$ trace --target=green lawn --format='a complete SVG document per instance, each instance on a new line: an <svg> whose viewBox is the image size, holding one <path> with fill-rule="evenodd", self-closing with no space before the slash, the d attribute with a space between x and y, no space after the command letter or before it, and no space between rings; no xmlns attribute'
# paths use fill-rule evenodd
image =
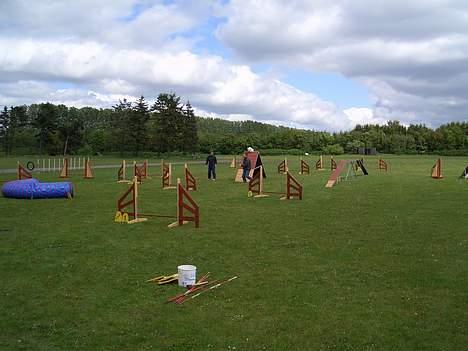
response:
<svg viewBox="0 0 468 351"><path fill-rule="evenodd" d="M466 350L468 343L468 182L457 178L468 163L468 158L443 157L443 180L434 180L428 175L437 157L387 156L390 172L378 172L376 157L365 158L370 175L341 183L329 190L324 186L331 171L312 171L312 175L298 175L298 157L288 157L290 168L304 187L304 200L279 201L279 195L266 198L248 198L246 185L233 182L234 170L223 164L218 166L217 182L207 182L204 165L192 165L191 170L199 180L199 190L192 194L201 207L201 227L196 230L192 224L174 229L166 228L172 219L157 218L135 225L113 223L117 199L128 186L116 183L116 169L94 169L96 179L84 181L80 170L71 175L77 194L73 200L14 200L0 197L0 349L51 350L410 350ZM181 306L165 303L166 299L182 291L177 285L157 286L144 281L158 275L175 273L179 264L195 264L199 274L210 272L213 280L238 275L238 279ZM175 190L160 190L159 168L151 167L152 178L139 187L141 211L175 215ZM265 189L271 191L284 190L284 176L275 173L280 157L265 157ZM39 180L58 181L56 172L36 174ZM16 159L0 160L1 168L15 168ZM174 174L182 177L182 166L177 165ZM93 163L119 163L104 158ZM1 181L15 176L0 174ZM307 158L312 168L315 156Z"/></svg>

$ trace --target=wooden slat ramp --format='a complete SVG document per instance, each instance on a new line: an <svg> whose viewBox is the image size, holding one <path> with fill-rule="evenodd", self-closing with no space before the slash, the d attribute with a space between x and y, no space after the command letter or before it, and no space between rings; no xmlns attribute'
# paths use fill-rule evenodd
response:
<svg viewBox="0 0 468 351"><path fill-rule="evenodd" d="M333 187L335 185L340 174L346 166L347 162L346 160L340 160L337 166L337 167L330 176L330 177L326 185L327 188Z"/></svg>

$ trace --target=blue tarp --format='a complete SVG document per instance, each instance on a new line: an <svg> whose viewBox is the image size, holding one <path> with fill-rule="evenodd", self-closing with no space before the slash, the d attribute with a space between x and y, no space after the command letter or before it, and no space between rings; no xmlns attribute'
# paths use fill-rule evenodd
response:
<svg viewBox="0 0 468 351"><path fill-rule="evenodd" d="M62 198L73 197L74 193L73 184L70 182L64 182L42 183L33 178L31 179L11 181L4 184L2 188L2 192L4 196L9 198L26 199Z"/></svg>

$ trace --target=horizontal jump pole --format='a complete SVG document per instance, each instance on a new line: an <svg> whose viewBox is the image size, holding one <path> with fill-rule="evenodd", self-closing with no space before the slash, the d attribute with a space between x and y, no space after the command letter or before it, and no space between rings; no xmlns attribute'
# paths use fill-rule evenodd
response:
<svg viewBox="0 0 468 351"><path fill-rule="evenodd" d="M140 215L148 217L153 217L170 218L177 218L177 216L173 215L163 215L155 214L139 213Z"/></svg>

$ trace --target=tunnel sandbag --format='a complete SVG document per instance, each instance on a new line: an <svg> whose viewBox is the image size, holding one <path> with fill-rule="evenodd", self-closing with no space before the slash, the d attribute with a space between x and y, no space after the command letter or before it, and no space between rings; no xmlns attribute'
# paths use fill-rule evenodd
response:
<svg viewBox="0 0 468 351"><path fill-rule="evenodd" d="M31 179L10 181L3 185L2 190L3 195L8 198L27 199L36 199L59 198L64 198L73 197L74 193L73 184L70 182L58 182L42 183L33 178Z"/></svg>

